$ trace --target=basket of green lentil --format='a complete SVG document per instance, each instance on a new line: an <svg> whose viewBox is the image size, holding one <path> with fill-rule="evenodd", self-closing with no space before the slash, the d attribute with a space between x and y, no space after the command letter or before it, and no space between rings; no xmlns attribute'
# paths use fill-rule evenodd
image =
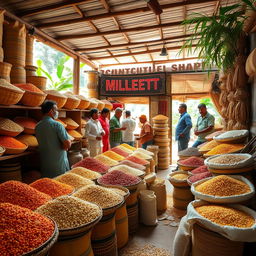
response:
<svg viewBox="0 0 256 256"><path fill-rule="evenodd" d="M203 179L192 184L191 188L191 192L195 195L196 198L204 200L208 202L217 203L240 203L250 199L254 196L255 190L253 184L247 179L242 176L234 175L226 176L228 175L221 175L217 176Z"/></svg>
<svg viewBox="0 0 256 256"><path fill-rule="evenodd" d="M253 155L248 154L236 153L230 153L232 154L227 154L212 156L206 159L205 162L206 166L212 169L235 169L247 167L253 164L254 160L252 156Z"/></svg>

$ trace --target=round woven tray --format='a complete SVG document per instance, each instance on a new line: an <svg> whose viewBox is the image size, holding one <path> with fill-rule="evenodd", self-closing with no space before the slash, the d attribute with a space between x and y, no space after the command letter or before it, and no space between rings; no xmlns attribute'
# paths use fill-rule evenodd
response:
<svg viewBox="0 0 256 256"><path fill-rule="evenodd" d="M10 105L17 104L20 100L22 97L24 93L24 91L19 91L4 87L0 86L0 104L3 105Z"/></svg>

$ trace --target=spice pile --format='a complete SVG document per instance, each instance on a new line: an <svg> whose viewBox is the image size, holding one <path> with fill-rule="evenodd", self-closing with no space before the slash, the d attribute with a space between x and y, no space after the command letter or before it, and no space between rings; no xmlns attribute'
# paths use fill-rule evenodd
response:
<svg viewBox="0 0 256 256"><path fill-rule="evenodd" d="M240 228L248 228L255 224L255 221L253 217L246 213L236 209L230 207L218 205L203 205L205 206L200 206L195 208L196 211L202 216L217 224L224 226L224 225L237 227Z"/></svg>
<svg viewBox="0 0 256 256"><path fill-rule="evenodd" d="M101 173L106 173L110 167L102 163L96 159L90 157L86 157L88 158L85 158L81 161L72 166L74 167L72 168L79 167L83 167L88 169L94 171Z"/></svg>
<svg viewBox="0 0 256 256"><path fill-rule="evenodd" d="M207 172L203 172L201 173L195 174L188 178L188 181L191 183L197 182L198 181L212 176L212 175L208 170Z"/></svg>
<svg viewBox="0 0 256 256"><path fill-rule="evenodd" d="M123 197L119 194L118 194L107 188L96 185L89 185L83 188L82 188L73 194L73 196L96 204L103 208L103 209L113 207L119 204L123 201Z"/></svg>
<svg viewBox="0 0 256 256"><path fill-rule="evenodd" d="M126 147L122 146L123 144L116 147L119 148L128 153L128 154L132 154L134 150L132 150Z"/></svg>
<svg viewBox="0 0 256 256"><path fill-rule="evenodd" d="M12 136L16 136L22 132L24 131L23 127L9 119L5 118L0 118L0 134L3 135Z"/></svg>
<svg viewBox="0 0 256 256"><path fill-rule="evenodd" d="M147 154L137 151L136 151L130 156L134 156L138 158L148 160L152 159L152 157Z"/></svg>
<svg viewBox="0 0 256 256"><path fill-rule="evenodd" d="M117 161L121 161L125 159L124 157L112 151L107 151L102 154L112 159Z"/></svg>
<svg viewBox="0 0 256 256"><path fill-rule="evenodd" d="M178 152L178 156L183 157L199 156L203 155L199 152L198 148L190 147L186 149Z"/></svg>
<svg viewBox="0 0 256 256"><path fill-rule="evenodd" d="M208 151L206 155L208 156L220 154L224 154L233 153L238 151L244 148L244 145L242 144L228 144L224 143L222 144L221 144L213 148L212 150Z"/></svg>
<svg viewBox="0 0 256 256"><path fill-rule="evenodd" d="M12 137L8 136L0 136L0 145L6 148L19 149L23 149L27 148L27 145L26 145L22 143L16 139Z"/></svg>
<svg viewBox="0 0 256 256"><path fill-rule="evenodd" d="M186 180L187 179L189 175L187 174L178 173L178 174L173 175L172 178L179 180Z"/></svg>
<svg viewBox="0 0 256 256"><path fill-rule="evenodd" d="M30 83L25 83L23 84L14 84L15 86L21 89L26 91L40 93L40 94L44 94L44 92L39 89L39 88L34 85Z"/></svg>
<svg viewBox="0 0 256 256"><path fill-rule="evenodd" d="M196 186L196 191L206 194L214 196L218 196L222 197L227 196L239 195L251 192L251 190L249 186L245 183L241 181L225 175L219 175Z"/></svg>
<svg viewBox="0 0 256 256"><path fill-rule="evenodd" d="M18 87L13 85L6 80L4 79L0 79L0 87L2 87L8 89L13 90L20 93L24 93L24 91L19 88Z"/></svg>
<svg viewBox="0 0 256 256"><path fill-rule="evenodd" d="M28 185L18 181L8 181L1 184L0 185L0 203L10 203L33 210L44 204L52 198L48 195L39 191L36 189Z"/></svg>
<svg viewBox="0 0 256 256"><path fill-rule="evenodd" d="M206 136L205 139L208 141L213 140L213 137L219 136L221 134L226 133L223 131L217 131L215 132L214 132Z"/></svg>
<svg viewBox="0 0 256 256"><path fill-rule="evenodd" d="M98 179L99 184L112 185L131 186L137 184L141 181L141 179L135 176L123 173L122 171L117 170L113 171L103 175L102 177Z"/></svg>
<svg viewBox="0 0 256 256"><path fill-rule="evenodd" d="M81 176L88 179L93 180L97 179L101 177L101 174L97 173L99 172L92 171L88 169L81 167L78 167L74 168L67 173L73 173Z"/></svg>
<svg viewBox="0 0 256 256"><path fill-rule="evenodd" d="M83 178L82 176L72 173L66 173L64 174L59 176L55 178L58 181L64 183L73 187L76 189L78 189L82 187L90 184L94 184L94 182L86 178Z"/></svg>
<svg viewBox="0 0 256 256"><path fill-rule="evenodd" d="M225 164L229 165L232 164L236 164L247 159L249 157L247 157L243 155L235 154L237 155L231 155L227 154L225 155L219 156L209 160L209 163L220 164Z"/></svg>
<svg viewBox="0 0 256 256"><path fill-rule="evenodd" d="M178 163L185 166L194 167L198 167L204 165L204 159L197 157L190 157L187 159L178 161L180 162Z"/></svg>
<svg viewBox="0 0 256 256"><path fill-rule="evenodd" d="M201 166L191 171L191 172L193 175L196 174L207 172L209 172L207 167L208 166L205 165Z"/></svg>
<svg viewBox="0 0 256 256"><path fill-rule="evenodd" d="M120 165L113 167L111 169L110 168L108 172L113 172L111 171L117 170L122 171L124 173L129 174L135 176L141 176L145 174L146 173L142 171L128 166L126 165Z"/></svg>
<svg viewBox="0 0 256 256"><path fill-rule="evenodd" d="M216 139L221 140L231 138L235 138L243 136L247 136L248 134L248 130L230 130L232 131L228 131L217 136Z"/></svg>
<svg viewBox="0 0 256 256"><path fill-rule="evenodd" d="M98 160L104 164L110 166L114 166L118 164L118 161L111 159L113 158L108 157L103 154L99 154L101 155L97 155L96 157L93 157Z"/></svg>
<svg viewBox="0 0 256 256"><path fill-rule="evenodd" d="M14 120L14 121L25 129L27 128L28 129L35 130L36 124L37 126L37 121L31 118L25 117L16 117ZM26 133L26 129L24 132Z"/></svg>
<svg viewBox="0 0 256 256"><path fill-rule="evenodd" d="M120 164L129 166L133 168L138 169L142 171L145 171L146 169L146 167L140 164L135 163L129 160L124 160L120 162Z"/></svg>
<svg viewBox="0 0 256 256"><path fill-rule="evenodd" d="M199 149L199 152L207 152L211 150L215 147L219 145L219 143L217 141L213 140L209 142L208 142L203 146Z"/></svg>
<svg viewBox="0 0 256 256"><path fill-rule="evenodd" d="M39 191L44 193L54 198L64 195L70 194L74 189L75 188L71 186L64 183L59 182L59 181L47 178L44 178L37 180L29 185Z"/></svg>
<svg viewBox="0 0 256 256"><path fill-rule="evenodd" d="M28 209L22 207L7 203L0 203L0 228L1 232L0 247L1 255L6 256L17 256L22 255L31 251L39 247L49 239L52 237L54 230L54 226L53 222L49 219L43 216Z"/></svg>
<svg viewBox="0 0 256 256"><path fill-rule="evenodd" d="M78 198L71 196L61 196L51 201L37 209L36 212L52 218L57 224L59 229L70 229L85 225L92 222L101 216L102 212L100 208L96 205L82 200Z"/></svg>
<svg viewBox="0 0 256 256"><path fill-rule="evenodd" d="M125 159L133 162L137 164L143 165L147 165L150 163L146 160L142 159L135 156L130 156Z"/></svg>
<svg viewBox="0 0 256 256"><path fill-rule="evenodd" d="M129 144L124 143L119 146L121 146L126 148L132 151L135 151L137 149L134 147L129 145Z"/></svg>
<svg viewBox="0 0 256 256"><path fill-rule="evenodd" d="M78 124L72 119L68 117L60 117L59 119L66 124L66 129L70 130L77 129L79 126L79 124Z"/></svg>
<svg viewBox="0 0 256 256"><path fill-rule="evenodd" d="M118 147L115 147L110 150L118 154L119 155L120 155L124 157L128 157L129 155L129 153Z"/></svg>
<svg viewBox="0 0 256 256"><path fill-rule="evenodd" d="M18 141L22 142L22 143L27 145L29 148L33 148L38 147L38 142L36 137L32 135L26 134L22 134L24 135L19 135L17 138Z"/></svg>

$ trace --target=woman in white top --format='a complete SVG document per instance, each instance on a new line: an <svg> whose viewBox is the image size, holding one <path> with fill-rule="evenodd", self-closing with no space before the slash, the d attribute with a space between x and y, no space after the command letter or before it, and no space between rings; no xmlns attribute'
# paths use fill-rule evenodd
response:
<svg viewBox="0 0 256 256"><path fill-rule="evenodd" d="M131 112L128 110L126 110L125 113L125 118L122 122L122 124L121 126L126 128L126 130L122 131L122 140L123 142L132 146L134 146L134 133L136 126L136 122L131 117Z"/></svg>
<svg viewBox="0 0 256 256"><path fill-rule="evenodd" d="M94 157L99 154L102 153L102 137L105 133L98 119L99 118L99 114L98 109L91 109L90 113L91 119L87 122L86 126L85 133L88 139L89 148L90 152L90 157Z"/></svg>

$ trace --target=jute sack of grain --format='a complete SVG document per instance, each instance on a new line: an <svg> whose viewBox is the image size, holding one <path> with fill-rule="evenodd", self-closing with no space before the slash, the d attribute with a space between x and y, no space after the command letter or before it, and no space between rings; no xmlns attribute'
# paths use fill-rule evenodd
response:
<svg viewBox="0 0 256 256"><path fill-rule="evenodd" d="M24 67L25 66L26 44L26 30L25 25L20 23L17 21L13 22L15 23L4 24L4 39L3 43L4 53L4 61L10 63L15 66L20 66Z"/></svg>

